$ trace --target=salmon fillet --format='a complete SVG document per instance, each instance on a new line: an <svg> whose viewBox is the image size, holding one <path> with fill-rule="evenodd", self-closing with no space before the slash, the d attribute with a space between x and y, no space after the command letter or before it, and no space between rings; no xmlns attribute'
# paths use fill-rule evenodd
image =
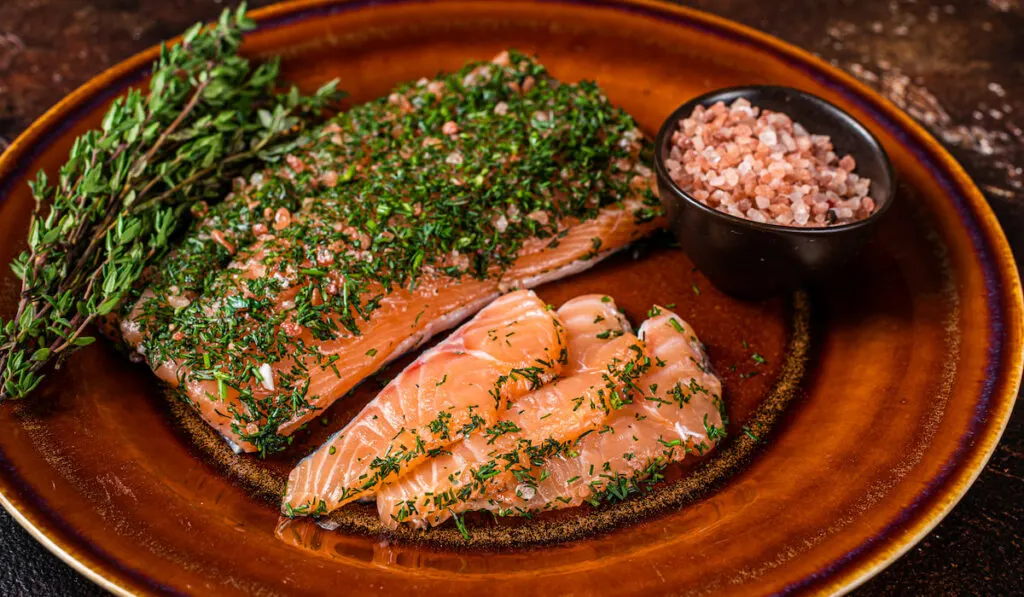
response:
<svg viewBox="0 0 1024 597"><path fill-rule="evenodd" d="M530 291L517 291L498 298L438 345L424 352L379 393L355 418L290 473L282 508L286 514L322 514L335 510L351 500L374 496L379 486L397 479L426 459L439 455L448 445L483 431L495 422L500 406L553 379L562 369L567 360L563 326L554 312Z"/></svg>
<svg viewBox="0 0 1024 597"><path fill-rule="evenodd" d="M533 486L523 486L496 494L475 504L498 515L521 515L529 512L574 507L586 502L596 504L606 501L620 501L661 479L661 472L666 465L684 459L687 454L706 454L725 437L720 381L712 372L705 352L693 329L679 317L663 308L655 308L659 313L643 323L638 332L654 364L638 383L645 391L644 396L612 414L605 423L607 432L588 435L575 444L571 453L563 453L549 459L534 471L533 478L542 479Z"/></svg>
<svg viewBox="0 0 1024 597"><path fill-rule="evenodd" d="M664 224L650 171L646 166L652 148L628 115L610 105L593 83L561 84L532 59L516 53L503 53L490 62L471 64L457 72L400 86L386 98L352 108L320 129L277 164L241 183L224 203L202 208L181 247L145 278L150 286L122 310L121 337L208 422L239 451L267 453L288 447L292 434L375 371L438 333L460 322L504 292L532 287L585 269Z"/></svg>
<svg viewBox="0 0 1024 597"><path fill-rule="evenodd" d="M570 300L557 311L565 326L568 340L568 362L557 380L506 404L506 412L484 433L468 437L450 447L448 453L432 458L394 483L382 489L377 497L378 512L383 523L390 527L405 523L420 527L440 524L452 516L477 508L477 501L487 495L501 493L525 483L536 484L530 475L533 462L542 462L548 452L560 452L588 431L593 431L614 411L641 393L635 383L649 366L641 340L636 337L610 297L599 295L589 295Z"/></svg>

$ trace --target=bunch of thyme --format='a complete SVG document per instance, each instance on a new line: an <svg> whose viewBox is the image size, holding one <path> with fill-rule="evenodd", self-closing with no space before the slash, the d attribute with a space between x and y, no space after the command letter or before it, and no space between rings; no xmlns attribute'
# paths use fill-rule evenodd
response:
<svg viewBox="0 0 1024 597"><path fill-rule="evenodd" d="M334 81L307 97L294 88L282 92L278 60L254 64L237 54L243 33L255 27L242 7L224 11L217 23L206 28L199 23L187 31L178 45L162 48L145 94L134 89L112 103L100 128L78 137L54 185L40 172L31 187L36 202L29 229L28 248L10 265L22 284L16 315L8 321L0 320L0 399L24 397L39 385L46 365L60 365L73 349L93 343L88 326L114 311L147 268L167 252L177 231L182 228L193 203L222 197L234 177L246 175L254 166L282 157L302 141L303 135L337 96Z"/></svg>

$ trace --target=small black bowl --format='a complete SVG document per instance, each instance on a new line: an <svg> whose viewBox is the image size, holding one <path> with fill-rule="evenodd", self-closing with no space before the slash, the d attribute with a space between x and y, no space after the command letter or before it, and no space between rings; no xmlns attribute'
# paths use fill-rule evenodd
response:
<svg viewBox="0 0 1024 597"><path fill-rule="evenodd" d="M660 196L675 236L694 263L715 286L728 294L742 298L764 298L821 281L832 274L841 273L844 265L855 257L872 236L880 219L893 203L896 182L891 163L880 143L866 128L841 109L813 95L791 88L776 86L749 86L724 89L700 96L683 104L668 117L657 135L655 163ZM870 195L877 207L869 217L856 222L826 227L804 228L757 222L733 216L705 205L692 197L671 179L664 164L671 148L671 138L680 120L690 116L697 105L708 107L720 100L728 104L739 98L745 98L756 107L785 113L813 134L829 135L838 156L851 154L856 161L855 174L871 178Z"/></svg>

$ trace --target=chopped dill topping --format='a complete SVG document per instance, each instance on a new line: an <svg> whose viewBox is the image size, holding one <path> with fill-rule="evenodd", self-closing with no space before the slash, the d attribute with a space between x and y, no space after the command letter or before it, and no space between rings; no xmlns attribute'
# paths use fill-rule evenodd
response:
<svg viewBox="0 0 1024 597"><path fill-rule="evenodd" d="M323 370L337 371L336 358L319 351L320 344L358 337L387 295L438 279L495 278L513 264L526 239L560 239L568 223L594 219L601 209L638 195L644 207L633 212L639 222L660 215L660 202L652 192L635 193L632 182L641 175L620 165L649 161L651 148L627 113L611 105L594 83L560 84L541 65L523 54L510 52L507 63L473 63L434 80L400 85L389 96L351 108L306 137L283 162L236 184L233 194L197 219L177 251L157 266L149 282L156 296L178 296L175 308L163 300L143 304L143 351L151 362L181 362L179 388L195 387L194 380L215 379L234 433L264 454L285 448L291 441L278 430L283 424L307 418L319 410L322 397L310 392L310 379ZM249 371L265 362L274 367L274 390L264 391ZM529 380L535 373L529 369L515 373Z"/></svg>

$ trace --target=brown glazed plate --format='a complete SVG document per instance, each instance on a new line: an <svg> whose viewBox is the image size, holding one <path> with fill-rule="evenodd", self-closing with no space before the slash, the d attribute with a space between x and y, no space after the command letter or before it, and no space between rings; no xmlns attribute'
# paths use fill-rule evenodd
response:
<svg viewBox="0 0 1024 597"><path fill-rule="evenodd" d="M717 292L676 248L653 242L582 274L537 290L551 304L585 292L609 292L636 323L653 303L670 304L699 331L724 382L730 436L714 456L673 471L655 491L614 507L570 511L513 523L473 519L468 543L447 527L426 533L381 534L367 507L349 507L333 533L307 523L280 521L274 497L289 466L372 397L372 382L328 411L288 453L266 461L233 454L187 411L165 397L154 377L102 341L80 352L30 400L0 405L0 502L45 545L102 586L121 594L393 594L458 595L472 592L506 595L838 593L864 581L924 537L958 501L990 456L1012 411L1022 372L1022 306L1020 285L1010 250L982 195L950 156L907 116L850 77L806 53L755 31L699 12L652 2L383 0L344 2L309 0L262 10L244 49L253 56L282 54L289 77L307 88L337 76L356 102L378 97L395 83L435 74L513 47L535 54L562 80L594 79L653 136L664 118L684 100L716 88L756 83L801 88L833 102L865 124L887 148L902 185L868 249L832 285L764 302L738 302ZM150 50L115 67L75 92L35 123L0 159L0 262L7 263L23 246L31 201L26 182L40 167L54 173L76 135L95 125L110 98L141 79L156 53ZM7 268L0 275L0 313L11 312L17 288Z"/></svg>

